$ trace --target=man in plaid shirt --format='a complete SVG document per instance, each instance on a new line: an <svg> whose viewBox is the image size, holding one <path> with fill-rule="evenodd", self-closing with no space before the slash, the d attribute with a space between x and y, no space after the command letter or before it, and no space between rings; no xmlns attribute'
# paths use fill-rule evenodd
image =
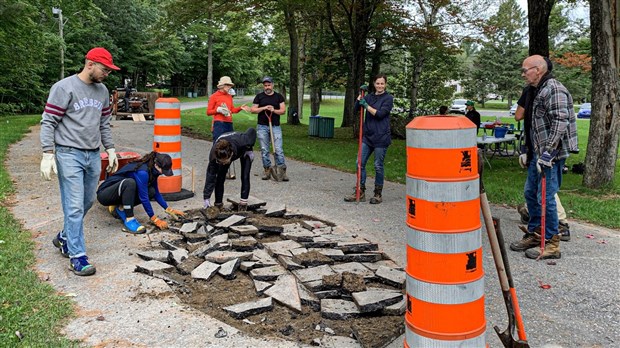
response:
<svg viewBox="0 0 620 348"><path fill-rule="evenodd" d="M575 116L572 97L566 88L550 74L546 61L542 56L534 55L525 59L522 65L521 74L531 88L525 103L525 111L531 121L531 131L527 134L532 145L532 158L529 159L528 174L524 190L524 194L530 217L528 225L528 232L519 243L523 245L527 258L556 259L561 258L560 247L560 238L558 234L558 219L556 203L554 197L561 185L564 163L570 152L578 152L578 147ZM539 248L534 248L540 244L541 220L542 207L541 202L541 181L544 174L546 180L545 233L546 245L541 256Z"/></svg>

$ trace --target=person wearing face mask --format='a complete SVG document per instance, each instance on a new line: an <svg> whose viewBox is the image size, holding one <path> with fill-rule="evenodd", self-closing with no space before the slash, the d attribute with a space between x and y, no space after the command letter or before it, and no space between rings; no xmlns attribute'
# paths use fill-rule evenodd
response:
<svg viewBox="0 0 620 348"><path fill-rule="evenodd" d="M94 202L96 189L101 171L101 160L99 149L102 144L108 154L109 164L106 169L109 174L117 170L118 163L110 127L111 111L109 93L103 82L112 71L121 70L113 62L112 56L109 51L102 47L92 48L86 55L84 66L81 72L63 79L52 86L42 115L40 137L43 155L40 167L41 175L45 180L51 180L52 172L57 173L60 190L60 198L64 217L63 230L56 235L52 242L55 247L59 249L61 255L70 259L70 268L75 275L88 276L96 273L96 268L88 261L84 235L84 218Z"/></svg>
<svg viewBox="0 0 620 348"><path fill-rule="evenodd" d="M239 107L234 107L232 98L236 93L233 87L234 85L229 76L222 76L218 82L217 86L218 90L209 97L209 99L206 114L209 116L213 116L212 127L211 129L213 138L214 145L221 134L234 131L232 114L240 112L242 110L249 112L250 108L244 104ZM236 179L235 175L229 171L226 177L228 179Z"/></svg>
<svg viewBox="0 0 620 348"><path fill-rule="evenodd" d="M175 220L186 215L183 212L170 208L158 189L158 179L160 175L173 176L172 160L169 155L155 152L153 151L142 158L133 161L123 167L113 175L108 177L99 187L97 191L97 199L103 205L108 206L110 213L123 222L125 232L137 234L144 233L146 230L134 216L134 206L141 204L149 217L152 223L160 229L167 229L168 225L166 221L159 219L155 214L149 200L153 199Z"/></svg>
<svg viewBox="0 0 620 348"><path fill-rule="evenodd" d="M238 108L233 105L232 95L230 93L234 85L230 77L226 76L222 76L218 82L217 86L218 90L209 97L206 113L209 116L213 116L212 130L213 142L215 142L219 136L225 133L234 131L232 115L241 111L242 110L249 112L250 108L244 104Z"/></svg>

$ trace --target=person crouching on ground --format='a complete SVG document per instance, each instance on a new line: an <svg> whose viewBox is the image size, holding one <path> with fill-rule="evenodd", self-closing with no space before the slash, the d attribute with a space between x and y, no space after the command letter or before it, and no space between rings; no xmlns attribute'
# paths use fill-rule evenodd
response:
<svg viewBox="0 0 620 348"><path fill-rule="evenodd" d="M149 200L153 199L174 219L185 216L183 212L170 208L158 189L158 178L161 174L172 177L172 160L169 155L155 152L151 153L126 165L114 174L106 179L99 187L97 191L97 199L103 205L108 206L110 213L122 221L124 225L123 231L137 234L144 233L146 230L135 217L133 209L137 204L142 204L152 223L160 229L167 229L168 225L166 221L159 219L155 214Z"/></svg>
<svg viewBox="0 0 620 348"><path fill-rule="evenodd" d="M363 98L359 95L356 103L354 109L358 111L360 106L366 110L363 131L360 191L360 201L365 201L365 191L366 171L365 167L370 156L374 151L375 181L375 186L374 195L369 202L372 204L378 204L382 202L382 190L384 182L384 160L386 155L387 149L391 143L390 114L393 107L393 96L386 92L387 77L383 74L379 74L373 78L374 93L368 94ZM348 196L343 199L347 202L356 202L356 196L355 191L352 196Z"/></svg>
<svg viewBox="0 0 620 348"><path fill-rule="evenodd" d="M213 144L209 156L209 162L207 167L205 184L203 192L204 208L208 208L212 206L210 199L212 193L215 191L215 200L213 205L221 210L223 206L224 184L226 178L226 174L232 162L240 158L241 165L241 192L239 208L240 211L247 210L247 202L250 190L250 174L252 163L254 158L253 147L256 141L256 130L250 127L245 133L231 132L222 134Z"/></svg>

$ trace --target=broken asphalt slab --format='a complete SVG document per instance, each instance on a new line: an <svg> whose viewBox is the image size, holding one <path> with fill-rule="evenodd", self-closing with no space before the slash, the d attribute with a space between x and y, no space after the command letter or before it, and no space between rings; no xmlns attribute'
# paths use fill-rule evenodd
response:
<svg viewBox="0 0 620 348"><path fill-rule="evenodd" d="M276 339L264 339L252 337L181 303L163 280L132 272L135 265L141 261L134 252L150 249L157 234L129 235L120 231L122 225L109 215L106 208L96 203L85 218L85 236L88 256L97 267L97 273L89 278L75 277L68 269L67 262L51 244L51 239L63 227L57 179L42 181L39 174L40 149L38 125L20 141L10 148L6 166L15 183L15 204L10 210L34 234L37 273L49 276L49 283L59 291L75 293L74 301L79 309L77 317L70 320L63 331L68 338L81 340L88 345L101 345L107 342L119 342L123 345L163 346L274 347L296 347L297 343ZM523 254L509 251L509 258L530 345L539 346L554 344L565 347L615 346L620 340L620 292L612 289L620 289L620 232L571 220L572 241L561 243L562 258L553 265L526 259ZM400 266L405 268L406 232L404 203L406 190L404 185L386 182L383 191L384 203L377 205L344 203L342 199L355 182L355 175L287 159L289 183L257 180L263 168L255 162L252 168L252 196L268 199L269 203L286 203L287 215L303 214L329 221L358 236L374 243ZM505 324L505 309L487 239L483 232L487 341L491 347L502 346L491 326ZM152 150L153 121L135 123L127 121L113 121L112 131L117 151L130 151L146 154ZM198 191L203 187L207 161L205 149L211 147L209 142L183 137L183 187L192 188L190 171L197 173L194 185ZM515 209L492 205L493 215L501 219L505 239L508 244L523 235L517 228L519 216ZM170 203L175 209L186 210L202 207L202 198L200 193L191 199ZM240 191L240 180L226 182L226 194L236 196ZM220 326L230 334L224 338L213 338ZM149 219L139 207L135 214L145 224ZM389 348L402 347L403 337L391 343ZM161 207L154 205L155 212L161 217L166 216ZM550 289L540 289L539 281L552 285ZM135 330L136 325L127 325L129 319L139 323L139 330ZM98 315L105 315L105 323L95 320Z"/></svg>

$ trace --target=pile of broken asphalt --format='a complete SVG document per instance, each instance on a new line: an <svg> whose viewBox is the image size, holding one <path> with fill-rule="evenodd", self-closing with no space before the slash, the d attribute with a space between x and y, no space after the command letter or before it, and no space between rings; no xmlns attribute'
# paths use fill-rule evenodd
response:
<svg viewBox="0 0 620 348"><path fill-rule="evenodd" d="M184 304L163 280L133 272L141 260L136 253L149 249L163 234L130 235L120 231L120 224L107 213L107 209L97 204L90 211L84 224L88 255L97 267L97 274L89 278L76 277L68 269L68 263L51 244L54 234L63 227L57 181L43 182L39 174L40 149L38 127L33 127L32 132L11 148L6 165L15 182L17 203L12 209L15 216L32 232L36 243L37 273L61 293L72 297L77 305L77 317L69 322L63 331L69 338L81 340L86 344L105 347L139 345L154 347L188 346L239 347L298 347L299 343L268 337L254 337ZM620 232L571 220L572 241L562 243L562 258L554 263L526 259L522 253L509 252L509 258L530 346L591 347L616 347L620 340ZM384 189L384 202L378 205L345 203L342 198L349 193L355 182L355 175L287 159L289 182L261 181L259 175L261 169L258 153L252 169L251 195L269 202L284 203L289 211L312 216L339 226L377 244L380 250L401 266L406 266L405 185L386 182ZM176 209L189 210L201 207L206 163L210 142L183 137L183 187L197 192L195 197L170 204ZM502 346L491 327L497 325L503 330L507 324L504 305L487 239L483 232L487 342L492 347ZM132 151L144 154L151 151L153 122L114 121L113 135L117 151ZM493 215L501 219L506 243L522 237L517 227L520 217L512 207L492 206ZM226 181L226 197L238 196L240 189L240 180ZM391 343L388 347L402 347L403 336ZM147 216L138 208L137 218L146 223ZM331 343L326 340L325 345L344 347L355 344ZM216 336L221 328L229 334ZM160 218L166 215L155 206ZM286 152L286 133L283 146Z"/></svg>

